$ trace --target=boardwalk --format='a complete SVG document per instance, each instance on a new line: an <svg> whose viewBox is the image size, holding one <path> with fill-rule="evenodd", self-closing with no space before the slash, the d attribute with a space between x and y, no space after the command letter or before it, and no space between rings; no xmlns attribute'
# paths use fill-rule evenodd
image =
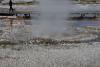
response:
<svg viewBox="0 0 100 67"><path fill-rule="evenodd" d="M28 12L26 11L27 12L23 11L25 12L19 11L14 10L12 13L9 13L9 8L0 8L0 16L10 16L14 15L19 16L23 14L23 16L28 17L30 17L30 13L32 12Z"/></svg>
<svg viewBox="0 0 100 67"><path fill-rule="evenodd" d="M9 13L9 9L7 8L0 8L0 15L2 16L6 16L11 15Z"/></svg>

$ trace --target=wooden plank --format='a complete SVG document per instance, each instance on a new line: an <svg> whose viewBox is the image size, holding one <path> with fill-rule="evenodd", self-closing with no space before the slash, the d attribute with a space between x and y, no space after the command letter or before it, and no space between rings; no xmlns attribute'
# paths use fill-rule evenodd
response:
<svg viewBox="0 0 100 67"><path fill-rule="evenodd" d="M0 16L0 19L16 19L16 18L19 18L19 17L16 16ZM21 17L20 18L21 18Z"/></svg>
<svg viewBox="0 0 100 67"><path fill-rule="evenodd" d="M19 20L28 19L32 19L28 17L29 18L21 16L20 16L0 16L0 19L10 19Z"/></svg>

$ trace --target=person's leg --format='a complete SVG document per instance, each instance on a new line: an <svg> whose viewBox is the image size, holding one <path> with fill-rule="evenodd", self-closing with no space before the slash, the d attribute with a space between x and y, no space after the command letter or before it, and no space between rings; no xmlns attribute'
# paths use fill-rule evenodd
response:
<svg viewBox="0 0 100 67"><path fill-rule="evenodd" d="M13 12L13 8L11 7L12 12Z"/></svg>
<svg viewBox="0 0 100 67"><path fill-rule="evenodd" d="M11 12L11 6L9 9L9 15Z"/></svg>
<svg viewBox="0 0 100 67"><path fill-rule="evenodd" d="M13 13L13 9L11 5L9 9L9 14L12 14Z"/></svg>

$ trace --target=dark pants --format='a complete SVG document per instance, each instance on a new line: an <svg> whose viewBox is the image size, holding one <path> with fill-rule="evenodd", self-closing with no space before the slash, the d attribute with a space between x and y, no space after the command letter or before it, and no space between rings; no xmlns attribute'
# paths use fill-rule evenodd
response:
<svg viewBox="0 0 100 67"><path fill-rule="evenodd" d="M12 14L13 13L13 9L11 5L9 9L9 14Z"/></svg>

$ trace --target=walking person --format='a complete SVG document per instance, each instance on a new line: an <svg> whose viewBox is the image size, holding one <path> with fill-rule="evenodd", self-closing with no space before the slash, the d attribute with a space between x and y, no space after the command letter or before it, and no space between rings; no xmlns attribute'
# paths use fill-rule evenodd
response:
<svg viewBox="0 0 100 67"><path fill-rule="evenodd" d="M9 9L9 14L12 14L13 13L13 9L12 4L13 4L12 0L10 0L9 3L10 8Z"/></svg>

